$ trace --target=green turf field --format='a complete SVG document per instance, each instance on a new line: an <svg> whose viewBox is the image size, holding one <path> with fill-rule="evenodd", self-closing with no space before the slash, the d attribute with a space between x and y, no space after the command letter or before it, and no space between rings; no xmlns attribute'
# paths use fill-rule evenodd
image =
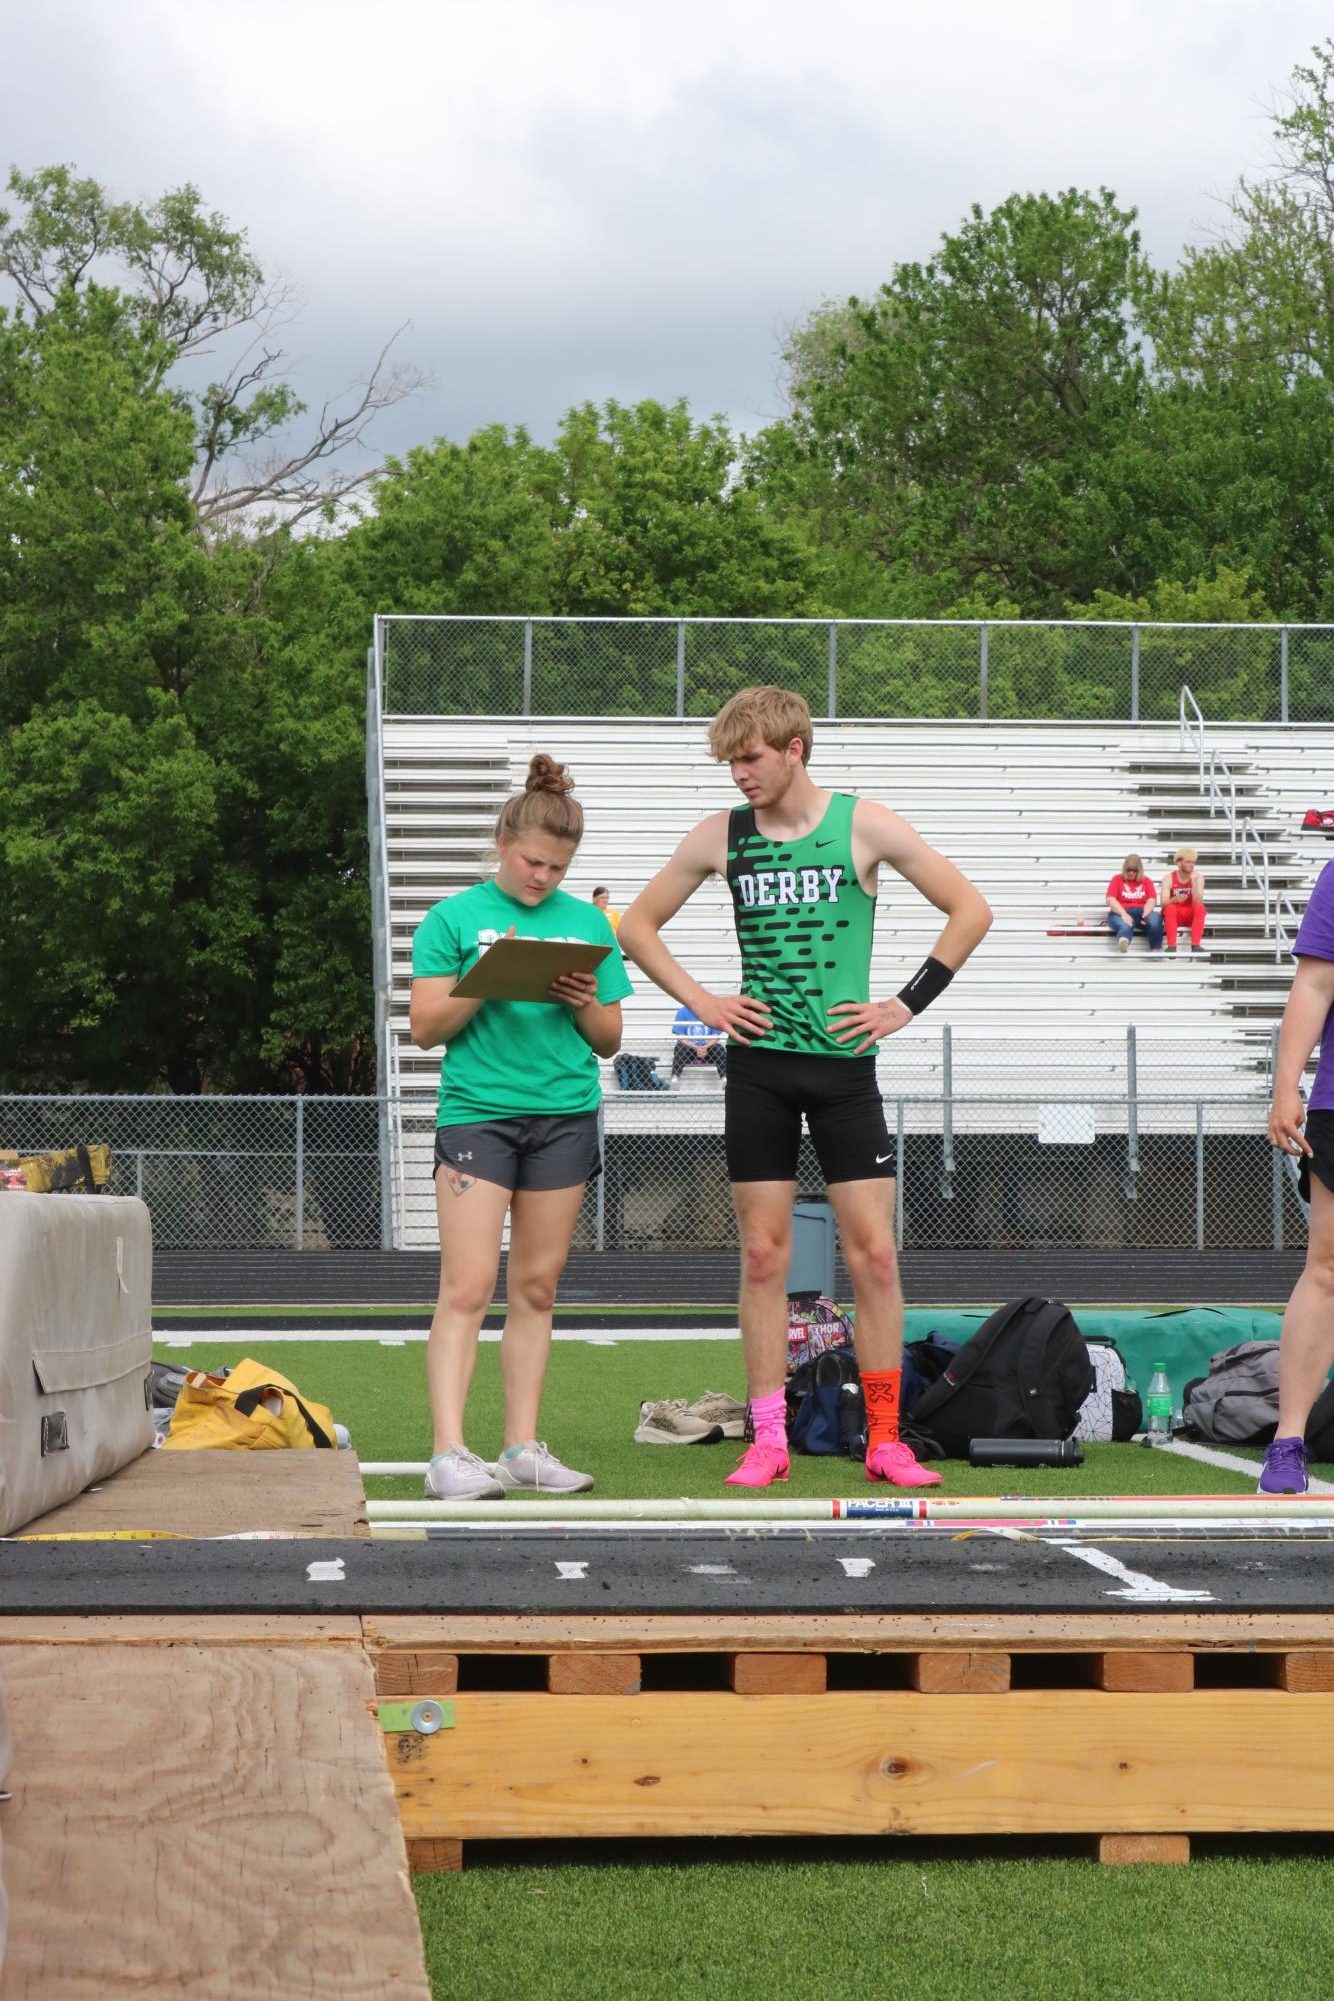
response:
<svg viewBox="0 0 1334 2001"><path fill-rule="evenodd" d="M712 1446L664 1447L638 1445L632 1440L641 1399L674 1396L691 1399L709 1389L744 1395L739 1342L638 1342L627 1340L605 1348L567 1341L555 1345L543 1404L542 1433L559 1457L594 1474L598 1496L670 1497L717 1495L741 1448L731 1441ZM234 1344L204 1335L187 1349L158 1349L158 1356L195 1367L232 1363L253 1352L323 1403L347 1426L360 1459L368 1461L418 1461L430 1457L431 1439L425 1380L425 1344L419 1341L389 1348L373 1342ZM977 1469L953 1460L942 1467L946 1492L987 1494L1021 1492L1058 1499L1080 1494L1246 1492L1250 1478L1133 1444L1088 1446L1083 1467L1068 1469ZM494 1457L501 1445L501 1391L498 1343L482 1344L469 1405L469 1444L485 1457ZM860 1466L838 1458L796 1457L785 1495L837 1495L858 1491L865 1478ZM421 1478L370 1476L365 1483L372 1497L420 1497Z"/></svg>

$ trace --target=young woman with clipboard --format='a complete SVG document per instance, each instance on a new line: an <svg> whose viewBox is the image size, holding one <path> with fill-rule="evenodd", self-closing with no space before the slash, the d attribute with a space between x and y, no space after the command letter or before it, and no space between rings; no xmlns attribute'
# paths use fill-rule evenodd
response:
<svg viewBox="0 0 1334 2001"><path fill-rule="evenodd" d="M494 830L499 862L494 877L436 903L414 933L410 1029L418 1048L444 1047L437 1122L434 1175L442 1259L440 1292L428 1342L428 1376L435 1436L425 1492L444 1499L500 1498L506 1491L568 1493L591 1488L593 1479L562 1464L537 1437L539 1406L550 1347L554 1298L588 1180L601 1172L597 1117L601 1094L597 1057L611 1057L621 1045L621 1000L632 991L611 925L600 909L560 888L583 833L583 815L564 767L540 753L531 759L525 790L506 801ZM500 1348L505 1411L503 1450L492 1465L465 1444L464 1414L482 1320L494 1296L506 1213L510 1218L506 1321ZM550 973L541 998L505 998L505 992L531 992L531 961L551 956L554 943L606 949L595 969ZM541 951L499 953L496 961L522 961L513 975L469 978L492 944L546 940ZM564 956L587 963L590 953L576 949Z"/></svg>

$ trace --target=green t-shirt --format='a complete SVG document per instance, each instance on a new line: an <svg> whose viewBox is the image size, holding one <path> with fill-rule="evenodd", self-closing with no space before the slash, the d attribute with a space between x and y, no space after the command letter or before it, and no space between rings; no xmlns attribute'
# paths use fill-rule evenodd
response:
<svg viewBox="0 0 1334 2001"><path fill-rule="evenodd" d="M438 1125L543 1114L572 1114L597 1110L602 1095L597 1058L579 1033L569 1008L560 1003L486 1000L445 1047L437 1114ZM617 1002L633 992L614 933L603 910L558 888L535 908L510 897L493 881L487 881L435 903L417 928L413 940L413 977L464 977L484 951L513 926L518 937L610 944L612 950L596 970L598 1001Z"/></svg>

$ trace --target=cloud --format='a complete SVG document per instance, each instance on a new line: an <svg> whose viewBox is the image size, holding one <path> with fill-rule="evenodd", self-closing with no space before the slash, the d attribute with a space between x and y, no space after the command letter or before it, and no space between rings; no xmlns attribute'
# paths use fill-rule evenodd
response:
<svg viewBox="0 0 1334 2001"><path fill-rule="evenodd" d="M1265 159L1265 104L1328 26L1316 1L1105 0L1095 15L1064 0L958 0L931 8L896 0L678 0L670 11L583 0L154 0L51 0L8 31L8 67L26 83L7 108L9 154L24 168L68 158L125 194L148 196L188 178L249 235L267 270L292 274L307 296L306 318L292 336L298 387L313 402L358 375L389 330L411 320L403 350L434 373L433 390L384 422L386 447L508 420L547 435L571 401L685 395L699 414L720 410L752 430L777 408L776 356L783 328L826 298L873 290L897 261L924 257L974 200L988 208L1016 189L1107 185L1139 209L1146 248L1163 263L1211 216L1210 194Z"/></svg>

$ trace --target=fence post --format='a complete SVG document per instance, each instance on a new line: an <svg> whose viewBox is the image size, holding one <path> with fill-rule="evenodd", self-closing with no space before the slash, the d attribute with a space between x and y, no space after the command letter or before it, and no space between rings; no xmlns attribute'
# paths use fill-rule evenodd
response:
<svg viewBox="0 0 1334 2001"><path fill-rule="evenodd" d="M1269 1036L1269 1062L1268 1089L1271 1100L1273 1095L1276 1076L1278 1045L1280 1029L1278 1024L1273 1024Z"/></svg>
<svg viewBox="0 0 1334 2001"><path fill-rule="evenodd" d="M1280 631L1280 722L1286 725L1289 721L1289 628L1285 624Z"/></svg>
<svg viewBox="0 0 1334 2001"><path fill-rule="evenodd" d="M143 1167L143 1148L138 1148L135 1154L135 1194L139 1199L143 1199L144 1172Z"/></svg>
<svg viewBox="0 0 1334 2001"><path fill-rule="evenodd" d="M298 1094L295 1099L295 1248L298 1252L304 1249L304 1190L305 1168L304 1133L304 1098Z"/></svg>
<svg viewBox="0 0 1334 2001"><path fill-rule="evenodd" d="M677 621L675 712L677 719L683 719L685 712L685 653L686 631L684 618Z"/></svg>
<svg viewBox="0 0 1334 2001"><path fill-rule="evenodd" d="M1124 1191L1127 1202L1137 1200L1137 1180L1140 1167L1138 1144L1138 1095L1136 1030L1134 1024L1127 1026L1126 1037L1127 1127L1127 1155Z"/></svg>
<svg viewBox="0 0 1334 2001"><path fill-rule="evenodd" d="M952 1055L952 1027L948 1024L942 1024L942 1147L941 1200L952 1201L954 1192L953 1104Z"/></svg>
<svg viewBox="0 0 1334 2001"><path fill-rule="evenodd" d="M1204 1106L1202 1100L1196 1099L1195 1167L1195 1201L1196 1249L1202 1251L1205 1247L1205 1167L1204 1144Z"/></svg>
<svg viewBox="0 0 1334 2001"><path fill-rule="evenodd" d="M1130 679L1130 720L1135 723L1139 720L1140 668L1140 645L1141 629L1138 623L1132 625Z"/></svg>
<svg viewBox="0 0 1334 2001"><path fill-rule="evenodd" d="M527 716L531 714L532 690L532 620L527 618L524 622L523 651L522 715Z"/></svg>
<svg viewBox="0 0 1334 2001"><path fill-rule="evenodd" d="M828 640L827 693L827 718L832 721L837 716L837 639L838 629L836 621L831 620L829 624Z"/></svg>
<svg viewBox="0 0 1334 2001"><path fill-rule="evenodd" d="M381 1249L387 1251L394 1249L393 1228L392 1150L390 1141L389 1122L392 1115L392 1100L387 1093L377 1101L377 1119L380 1183Z"/></svg>
<svg viewBox="0 0 1334 2001"><path fill-rule="evenodd" d="M1285 1168L1283 1159L1278 1149L1271 1147L1271 1197L1272 1219L1272 1247L1276 1250L1284 1250L1283 1188L1282 1181Z"/></svg>
<svg viewBox="0 0 1334 2001"><path fill-rule="evenodd" d="M980 626L979 674L979 720L987 720L988 716L989 644L989 625L984 621Z"/></svg>
<svg viewBox="0 0 1334 2001"><path fill-rule="evenodd" d="M602 1171L597 1177L595 1187L595 1248L600 1253L605 1250L605 1196L606 1174L605 1145L605 1103L600 1099L597 1114L597 1127L600 1157L602 1161Z"/></svg>
<svg viewBox="0 0 1334 2001"><path fill-rule="evenodd" d="M896 1249L901 1250L903 1245L904 1213L905 1133L904 1098L900 1095L896 1102L896 1175L894 1221Z"/></svg>

